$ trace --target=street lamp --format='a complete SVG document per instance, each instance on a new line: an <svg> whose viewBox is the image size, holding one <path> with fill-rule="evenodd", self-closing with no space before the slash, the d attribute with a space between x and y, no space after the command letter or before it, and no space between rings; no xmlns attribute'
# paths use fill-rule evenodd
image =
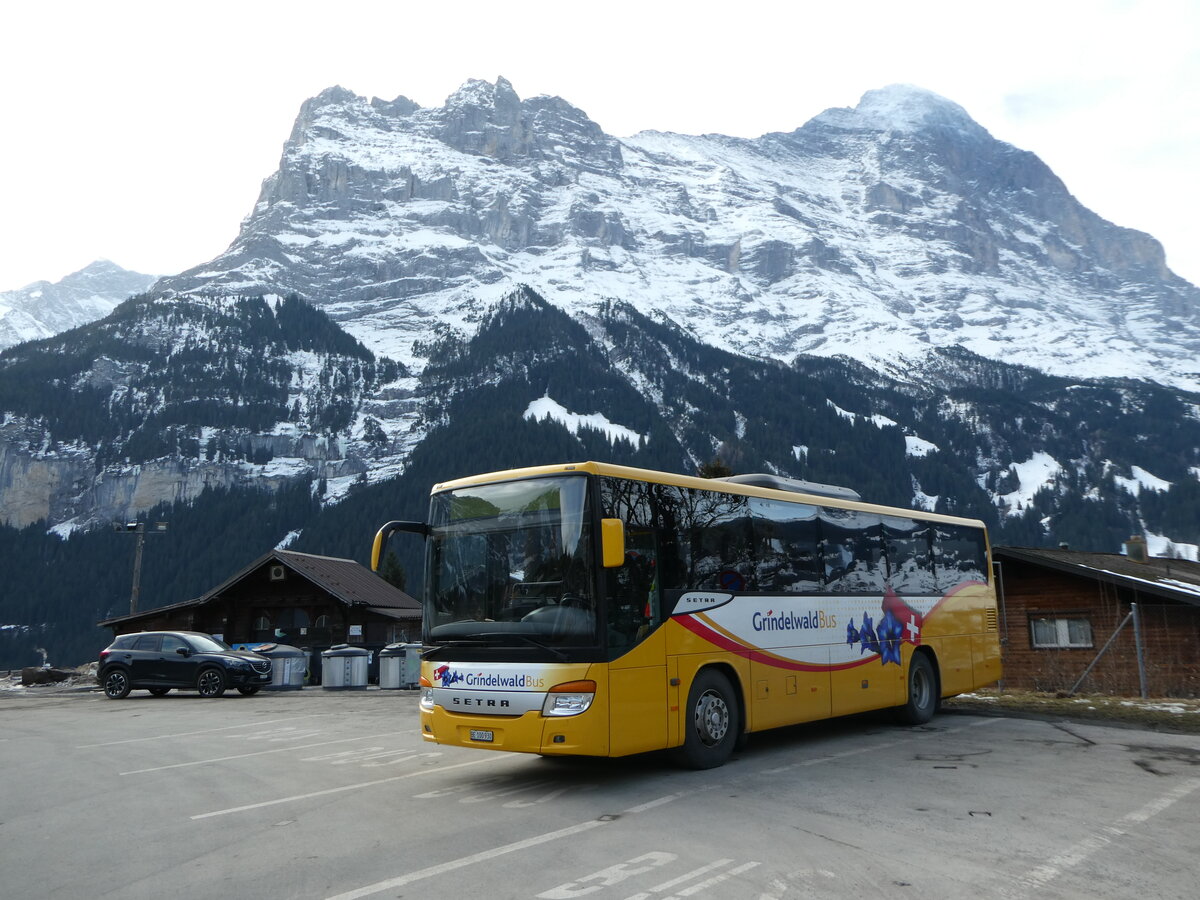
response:
<svg viewBox="0 0 1200 900"><path fill-rule="evenodd" d="M130 615L136 614L140 590L140 582L146 526L145 522L128 522L124 527L124 532L135 534L137 538L135 549L132 590L130 600ZM167 530L167 522L156 522L154 529L150 534L163 533ZM120 531L121 527L117 525L116 530Z"/></svg>

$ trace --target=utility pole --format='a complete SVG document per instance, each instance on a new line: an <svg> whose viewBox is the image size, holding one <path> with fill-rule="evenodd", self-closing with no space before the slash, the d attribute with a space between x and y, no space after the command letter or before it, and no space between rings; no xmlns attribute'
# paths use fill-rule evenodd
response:
<svg viewBox="0 0 1200 900"><path fill-rule="evenodd" d="M130 522L125 525L125 531L136 535L132 588L130 600L130 616L138 612L138 603L140 591L140 583L144 546L144 540L147 533L145 522ZM167 522L156 522L154 533L164 533L167 529ZM118 525L117 530L121 530Z"/></svg>

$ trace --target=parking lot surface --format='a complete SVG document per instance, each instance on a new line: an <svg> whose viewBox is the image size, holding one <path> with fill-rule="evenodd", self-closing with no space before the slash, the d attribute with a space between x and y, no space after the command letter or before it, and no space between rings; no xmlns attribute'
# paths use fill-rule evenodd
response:
<svg viewBox="0 0 1200 900"><path fill-rule="evenodd" d="M1194 898L1200 839L1200 737L1101 726L968 715L940 715L924 728L899 727L883 716L857 717L757 735L726 767L702 772L678 770L664 754L612 760L553 760L527 755L436 747L418 736L416 692L308 690L208 699L185 693L156 699L140 691L116 702L92 692L0 695L0 895L13 898L370 897L592 898L596 900L900 896L928 898Z"/></svg>

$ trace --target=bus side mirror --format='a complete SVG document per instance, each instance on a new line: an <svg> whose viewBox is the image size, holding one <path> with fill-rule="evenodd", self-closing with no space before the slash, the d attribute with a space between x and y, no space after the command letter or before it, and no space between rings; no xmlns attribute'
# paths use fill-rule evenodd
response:
<svg viewBox="0 0 1200 900"><path fill-rule="evenodd" d="M398 531L415 533L427 538L431 530L428 524L419 522L397 521L391 521L381 527L374 538L371 560L371 570L377 572L388 540L392 534Z"/></svg>
<svg viewBox="0 0 1200 900"><path fill-rule="evenodd" d="M625 563L625 544L624 525L622 520L618 518L603 518L601 522L602 564L606 568L618 567Z"/></svg>

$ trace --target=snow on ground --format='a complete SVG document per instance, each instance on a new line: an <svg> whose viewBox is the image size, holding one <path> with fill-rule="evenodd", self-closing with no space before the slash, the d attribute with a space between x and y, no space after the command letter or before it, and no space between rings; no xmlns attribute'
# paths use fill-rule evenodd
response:
<svg viewBox="0 0 1200 900"><path fill-rule="evenodd" d="M931 512L935 511L940 495L929 495L924 492L914 477L912 482L913 490L913 498L912 503L914 509L922 509Z"/></svg>
<svg viewBox="0 0 1200 900"><path fill-rule="evenodd" d="M998 505L1007 508L1007 515L1020 515L1037 492L1044 487L1051 485L1058 474L1062 471L1062 467L1053 457L1042 451L1037 451L1028 461L1011 464L1009 468L1016 475L1019 485L1017 489L1007 494L997 496Z"/></svg>
<svg viewBox="0 0 1200 900"><path fill-rule="evenodd" d="M1163 558L1181 558L1193 561L1200 561L1200 545L1188 543L1182 543L1173 541L1167 536L1150 533L1145 533L1148 551L1151 556Z"/></svg>
<svg viewBox="0 0 1200 900"><path fill-rule="evenodd" d="M1132 478L1115 475L1113 480L1116 484L1135 496L1139 495L1141 490L1145 489L1163 493L1171 488L1172 483L1160 478L1137 466L1131 466Z"/></svg>
<svg viewBox="0 0 1200 900"><path fill-rule="evenodd" d="M913 435L905 435L906 449L906 456L911 457L923 457L941 449L934 443Z"/></svg>
<svg viewBox="0 0 1200 900"><path fill-rule="evenodd" d="M648 440L648 435L643 435L634 430L612 422L601 413L581 414L571 412L548 396L548 394L530 403L523 415L523 419L539 421L548 417L561 424L573 434L578 434L580 428L585 427L604 432L612 443L622 439L629 441L635 447L640 447L644 441Z"/></svg>
<svg viewBox="0 0 1200 900"><path fill-rule="evenodd" d="M841 417L855 423L861 419L868 421L881 430L886 427L900 427L896 421L880 414L865 416L842 409L827 398L826 403L832 409ZM905 434L906 456L911 457L924 457L940 449L937 445L916 435Z"/></svg>
<svg viewBox="0 0 1200 900"><path fill-rule="evenodd" d="M282 550L286 549L299 538L301 534L301 530L292 530L273 548L277 550Z"/></svg>

